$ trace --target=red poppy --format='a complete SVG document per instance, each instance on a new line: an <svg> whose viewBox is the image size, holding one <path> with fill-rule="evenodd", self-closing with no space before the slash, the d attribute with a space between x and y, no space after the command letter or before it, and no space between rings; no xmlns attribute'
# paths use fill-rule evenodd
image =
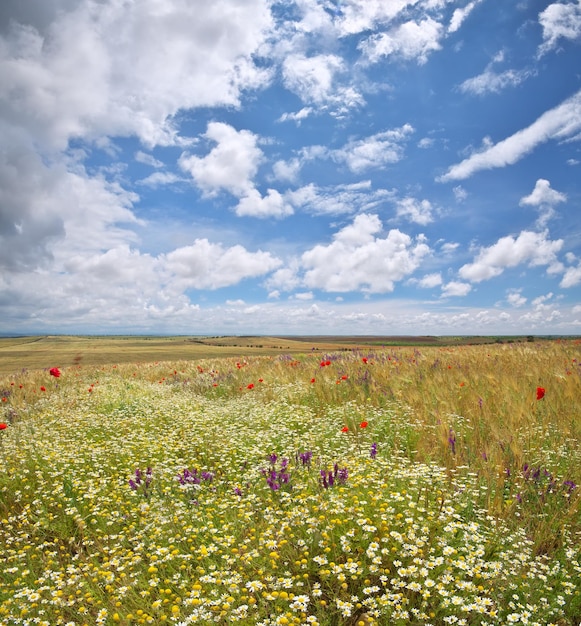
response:
<svg viewBox="0 0 581 626"><path fill-rule="evenodd" d="M315 378L311 378L310 382L313 383L315 383L316 378L315 380Z"/></svg>
<svg viewBox="0 0 581 626"><path fill-rule="evenodd" d="M7 402L7 397L2 397L2 402Z"/></svg>
<svg viewBox="0 0 581 626"><path fill-rule="evenodd" d="M254 384L252 383L251 383L247 385L247 389L251 390L252 389L254 388Z"/></svg>
<svg viewBox="0 0 581 626"><path fill-rule="evenodd" d="M258 379L258 382L260 383L264 382L262 378Z"/></svg>
<svg viewBox="0 0 581 626"><path fill-rule="evenodd" d="M348 378L348 376L346 375L344 375L340 378L343 380L347 380Z"/></svg>
<svg viewBox="0 0 581 626"><path fill-rule="evenodd" d="M54 367L49 370L49 374L54 377L57 378L58 378L61 376L61 372L60 371L57 367Z"/></svg>
<svg viewBox="0 0 581 626"><path fill-rule="evenodd" d="M42 387L41 385L40 390L44 392L46 391L46 388L43 386Z"/></svg>
<svg viewBox="0 0 581 626"><path fill-rule="evenodd" d="M362 360L363 363L366 364L368 363L368 361L367 357L363 357Z"/></svg>
<svg viewBox="0 0 581 626"><path fill-rule="evenodd" d="M7 424L5 423L0 423L0 430L3 430L7 428Z"/></svg>
<svg viewBox="0 0 581 626"><path fill-rule="evenodd" d="M368 426L368 422L366 421L362 421L360 424L360 428L366 428Z"/></svg>
<svg viewBox="0 0 581 626"><path fill-rule="evenodd" d="M536 398L537 400L541 400L545 395L546 390L542 387L537 387L536 392Z"/></svg>
<svg viewBox="0 0 581 626"><path fill-rule="evenodd" d="M349 428L346 426L344 426L341 430L341 432L345 433L349 431Z"/></svg>
<svg viewBox="0 0 581 626"><path fill-rule="evenodd" d="M325 365L328 366L332 365L331 364L331 362L332 361L329 360L325 361Z"/></svg>

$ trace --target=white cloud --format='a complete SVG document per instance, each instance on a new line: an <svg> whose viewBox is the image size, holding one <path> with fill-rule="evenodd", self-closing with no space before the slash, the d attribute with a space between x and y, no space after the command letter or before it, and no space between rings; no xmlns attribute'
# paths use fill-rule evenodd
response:
<svg viewBox="0 0 581 626"><path fill-rule="evenodd" d="M170 185L185 180L172 173L168 172L154 172L145 178L137 181L137 185L138 184L149 187L154 188L166 185Z"/></svg>
<svg viewBox="0 0 581 626"><path fill-rule="evenodd" d="M161 257L160 261L164 270L169 276L168 280L176 283L181 290L188 289L214 289L234 285L247 278L263 276L280 266L281 261L266 251L250 252L242 246L238 245L226 248L220 244L212 243L205 239L197 239L192 245L179 248Z"/></svg>
<svg viewBox="0 0 581 626"><path fill-rule="evenodd" d="M284 85L291 91L298 95L305 104L316 105L319 111L326 110L335 117L343 117L352 109L360 106L365 102L362 96L352 84L345 85L341 84L341 74L346 73L346 67L342 58L333 54L323 54L307 56L300 52L295 52L285 56L282 62L282 75ZM305 107L295 114L282 114L280 121L289 119L299 122L312 112L311 107Z"/></svg>
<svg viewBox="0 0 581 626"><path fill-rule="evenodd" d="M457 31L461 26L464 21L468 16L481 1L482 0L474 0L468 3L465 7L455 9L450 22L448 29L448 33L453 33Z"/></svg>
<svg viewBox="0 0 581 626"><path fill-rule="evenodd" d="M537 179L534 190L529 195L522 198L519 203L521 205L540 206L547 205L552 207L559 203L564 202L568 199L566 195L551 188L549 181L544 179Z"/></svg>
<svg viewBox="0 0 581 626"><path fill-rule="evenodd" d="M204 137L216 144L205 157L200 157L183 153L179 160L179 164L182 169L190 174L198 186L208 195L213 195L221 190L226 190L238 197L247 196L254 188L253 180L264 157L262 150L258 146L258 136L247 130L238 131L228 124L217 122L210 122Z"/></svg>
<svg viewBox="0 0 581 626"><path fill-rule="evenodd" d="M543 43L539 48L539 55L544 54L557 46L558 41L562 38L574 41L581 38L581 1L577 0L577 3L573 2L556 2L550 5L543 11L539 15L539 21L543 30Z"/></svg>
<svg viewBox="0 0 581 626"><path fill-rule="evenodd" d="M581 262L575 267L567 267L565 271L564 275L561 281L560 286L564 288L569 288L577 285L581 283Z"/></svg>
<svg viewBox="0 0 581 626"><path fill-rule="evenodd" d="M401 127L378 133L361 140L353 140L347 143L343 148L334 151L330 154L335 161L345 162L351 171L358 173L371 168L380 168L392 163L398 162L403 156L403 144L415 130L410 124L406 124Z"/></svg>
<svg viewBox="0 0 581 626"><path fill-rule="evenodd" d="M160 168L164 167L164 163L159 160L154 158L152 155L139 150L134 155L136 161L137 161L155 168Z"/></svg>
<svg viewBox="0 0 581 626"><path fill-rule="evenodd" d="M420 279L417 283L419 287L424 288L431 288L436 287L442 284L442 278L440 273L432 273L426 275Z"/></svg>
<svg viewBox="0 0 581 626"><path fill-rule="evenodd" d="M298 125L304 119L305 119L315 111L312 107L302 107L298 112L292 113L286 113L282 114L278 121L280 122L289 121L295 121Z"/></svg>
<svg viewBox="0 0 581 626"><path fill-rule="evenodd" d="M483 95L489 93L498 93L507 87L512 87L517 86L532 75L532 71L528 70L506 70L498 74L489 66L482 74L468 79L461 83L459 88L461 92L479 95Z"/></svg>
<svg viewBox="0 0 581 626"><path fill-rule="evenodd" d="M284 60L282 68L284 84L289 89L297 94L303 101L316 103L320 104L329 98L333 89L334 75L339 71L343 70L343 62L341 58L335 55L317 55L309 58L303 55L293 54Z"/></svg>
<svg viewBox="0 0 581 626"><path fill-rule="evenodd" d="M519 203L521 206L528 205L537 207L539 212L539 216L536 222L536 226L540 229L544 229L549 221L554 217L556 213L553 207L560 202L564 202L568 199L565 194L558 192L551 188L548 180L542 179L537 179L533 192L529 195L522 198Z"/></svg>
<svg viewBox="0 0 581 626"><path fill-rule="evenodd" d="M528 299L521 295L521 289L512 289L508 291L507 298L508 303L512 306L516 308L521 307L525 305Z"/></svg>
<svg viewBox="0 0 581 626"><path fill-rule="evenodd" d="M311 184L288 192L285 196L293 206L313 215L336 215L370 211L375 209L380 205L393 196L393 192L384 189L372 190L370 181L362 181L358 183L321 187Z"/></svg>
<svg viewBox="0 0 581 626"><path fill-rule="evenodd" d="M528 231L522 231L516 239L510 236L504 237L491 246L480 250L473 263L462 266L459 271L461 277L472 282L479 282L501 275L506 268L515 267L522 264L530 266L537 266L548 265L550 271L552 266L558 263L556 256L563 246L563 240L549 240L546 232L540 233Z"/></svg>
<svg viewBox="0 0 581 626"><path fill-rule="evenodd" d="M293 158L287 161L280 160L275 162L273 165L273 172L276 179L280 181L296 182L302 165L300 160L296 158Z"/></svg>
<svg viewBox="0 0 581 626"><path fill-rule="evenodd" d="M429 54L441 48L440 40L445 34L444 27L438 22L429 17L419 22L409 21L386 32L373 35L359 45L360 49L369 62L374 63L385 57L395 56L408 60L414 59L420 64L426 64Z"/></svg>
<svg viewBox="0 0 581 626"><path fill-rule="evenodd" d="M0 151L0 269L8 271L23 271L46 267L58 258L73 254L80 250L89 253L135 241L135 234L127 227L140 223L131 209L138 198L136 194L123 190L119 185L100 178L89 178L82 166L76 166L76 172L68 171L63 164L46 162L18 137L14 139L13 133L19 135L19 131L12 129L3 133L5 143Z"/></svg>
<svg viewBox="0 0 581 626"><path fill-rule="evenodd" d="M470 292L472 288L470 284L457 281L452 281L442 286L442 298L451 297L461 297L465 296Z"/></svg>
<svg viewBox="0 0 581 626"><path fill-rule="evenodd" d="M412 222L422 225L427 225L434 220L432 213L434 209L428 200L421 200L421 201L411 197L408 197L397 201L396 206L397 216L405 218Z"/></svg>
<svg viewBox="0 0 581 626"><path fill-rule="evenodd" d="M459 243L453 242L446 242L448 243L443 243L441 247L441 252L444 254L450 254L457 250L460 245Z"/></svg>
<svg viewBox="0 0 581 626"><path fill-rule="evenodd" d="M308 287L334 292L345 292L357 290L373 293L382 293L392 291L396 282L413 273L419 266L422 260L431 251L423 241L414 241L407 235L397 230L390 230L385 238L375 236L382 230L382 225L377 215L357 215L354 222L339 231L334 237L334 241L328 245L318 245L304 253L301 258L302 267L306 270L304 276L304 284Z"/></svg>
<svg viewBox="0 0 581 626"><path fill-rule="evenodd" d="M461 186L459 185L455 187L454 186L453 191L454 195L457 202L462 202L466 200L468 196L468 195L467 191Z"/></svg>
<svg viewBox="0 0 581 626"><path fill-rule="evenodd" d="M54 12L52 25L40 32L30 25L14 24L10 32L0 39L0 101L6 118L13 125L26 129L42 147L64 149L72 137L96 138L102 135L136 135L147 145L175 143L176 135L171 119L178 110L206 106L237 106L243 89L261 87L270 80L270 73L255 66L252 57L266 39L272 26L269 4L266 0L249 0L243 4L227 0L200 5L171 0L161 4L155 0L143 0L138 3L79 0L76 4Z"/></svg>
<svg viewBox="0 0 581 626"><path fill-rule="evenodd" d="M460 163L449 168L448 172L438 179L443 182L468 178L478 171L514 164L534 149L540 144L552 139L562 139L581 131L581 91L578 92L558 106L542 114L533 124L503 140L469 157Z"/></svg>
<svg viewBox="0 0 581 626"><path fill-rule="evenodd" d="M237 216L248 216L260 218L281 218L289 216L293 213L293 208L276 189L268 189L266 196L262 196L257 190L254 189L249 191L247 195L241 198L235 209Z"/></svg>

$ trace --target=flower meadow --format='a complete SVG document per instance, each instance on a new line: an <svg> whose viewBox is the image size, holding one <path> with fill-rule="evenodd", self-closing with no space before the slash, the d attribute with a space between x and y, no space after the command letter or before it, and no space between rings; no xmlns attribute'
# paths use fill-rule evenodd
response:
<svg viewBox="0 0 581 626"><path fill-rule="evenodd" d="M581 622L581 344L566 340L447 348L382 348L306 354L64 368L50 362L44 371L23 371L0 380L0 623L5 625L220 624L355 626L374 624L456 625L536 624L577 625Z"/></svg>

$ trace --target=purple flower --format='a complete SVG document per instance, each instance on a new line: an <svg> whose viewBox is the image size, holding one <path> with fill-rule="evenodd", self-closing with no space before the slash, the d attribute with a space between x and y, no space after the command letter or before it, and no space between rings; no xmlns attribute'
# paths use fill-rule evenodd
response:
<svg viewBox="0 0 581 626"><path fill-rule="evenodd" d="M377 454L377 443L373 443L371 447L370 453L370 457L373 459L375 459Z"/></svg>
<svg viewBox="0 0 581 626"><path fill-rule="evenodd" d="M455 447L456 441L456 437L452 429L450 429L449 433L448 442L451 448L452 454L456 453Z"/></svg>
<svg viewBox="0 0 581 626"><path fill-rule="evenodd" d="M271 453L268 458L271 465L275 465L277 461L278 458L276 454L275 453Z"/></svg>
<svg viewBox="0 0 581 626"><path fill-rule="evenodd" d="M577 488L577 485L572 481L568 480L563 482L563 486L567 489L567 493L569 494L572 493L573 490Z"/></svg>
<svg viewBox="0 0 581 626"><path fill-rule="evenodd" d="M313 455L312 451L306 451L308 452L303 452L299 454L299 458L303 466L310 466L311 460Z"/></svg>

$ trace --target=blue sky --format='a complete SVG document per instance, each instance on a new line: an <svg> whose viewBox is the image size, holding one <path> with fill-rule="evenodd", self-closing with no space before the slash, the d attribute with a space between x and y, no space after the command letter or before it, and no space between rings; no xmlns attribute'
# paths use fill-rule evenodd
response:
<svg viewBox="0 0 581 626"><path fill-rule="evenodd" d="M2 0L0 15L0 333L335 334L581 334L581 0L500 2L489 0L304 0L281 2L262 0Z"/></svg>

